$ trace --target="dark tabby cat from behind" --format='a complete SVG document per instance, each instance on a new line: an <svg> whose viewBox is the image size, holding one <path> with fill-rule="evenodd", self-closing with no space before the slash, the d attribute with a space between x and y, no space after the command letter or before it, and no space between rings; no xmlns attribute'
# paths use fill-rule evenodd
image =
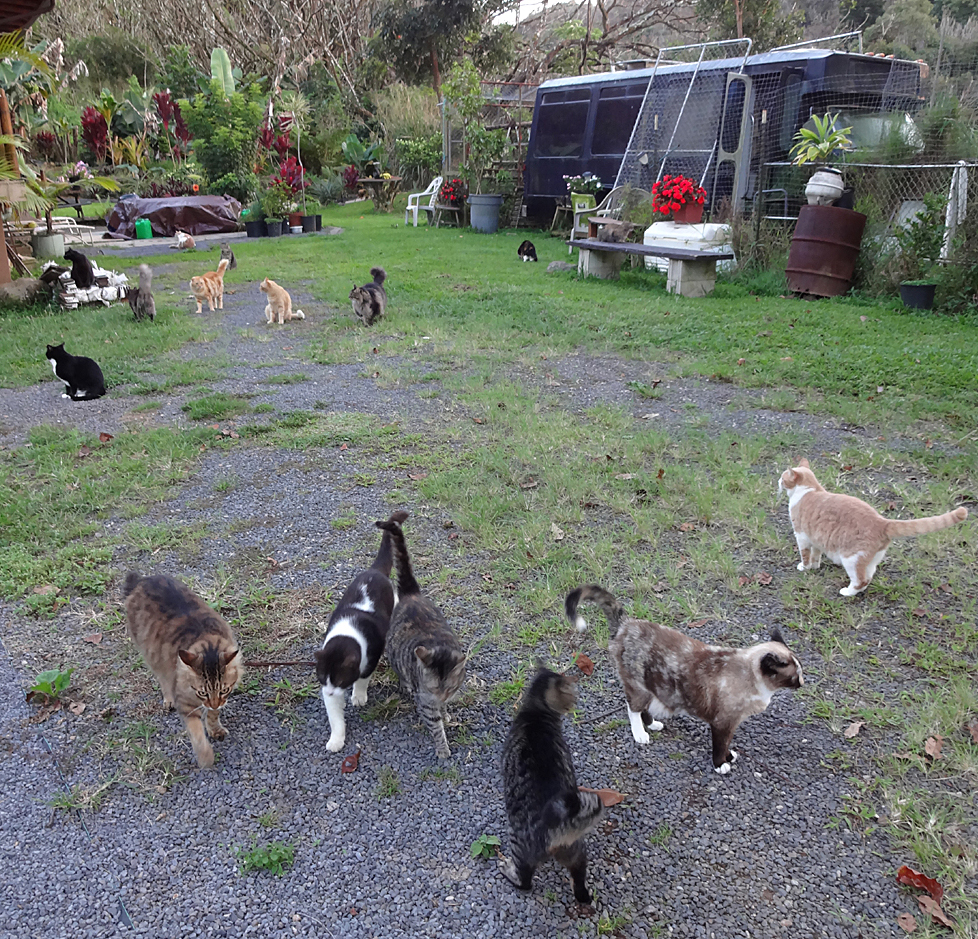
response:
<svg viewBox="0 0 978 939"><path fill-rule="evenodd" d="M64 252L64 258L72 263L71 279L79 289L89 289L95 284L95 278L93 266L89 258L81 252L75 249L69 248Z"/></svg>
<svg viewBox="0 0 978 939"><path fill-rule="evenodd" d="M95 399L105 395L106 389L103 374L97 363L91 358L73 355L65 351L64 342L56 346L48 345L46 349L46 358L52 366L54 374L65 384L65 391L61 397L78 401Z"/></svg>
<svg viewBox="0 0 978 939"><path fill-rule="evenodd" d="M532 242L528 240L524 240L518 248L518 256L522 262L530 261L537 262L538 260L535 248Z"/></svg>
<svg viewBox="0 0 978 939"><path fill-rule="evenodd" d="M583 837L598 824L605 810L597 793L579 791L571 753L562 732L562 716L574 709L577 699L577 679L541 667L524 695L521 706L514 719L503 750L502 767L506 806L512 835L512 860L499 861L501 872L520 889L530 890L535 868L549 856L569 870L572 879L575 898L581 904L591 904L592 896L585 883L587 858Z"/></svg>
<svg viewBox="0 0 978 939"><path fill-rule="evenodd" d="M398 599L390 623L387 641L387 656L399 679L401 690L413 696L418 713L434 739L437 756L442 760L451 756L445 730L448 702L458 693L465 679L466 656L457 638L437 606L422 594L413 572L401 525L393 520L375 522L378 528L390 533L398 582Z"/></svg>
<svg viewBox="0 0 978 939"><path fill-rule="evenodd" d="M354 313L366 326L370 326L385 314L387 302L386 290L383 285L386 278L386 273L383 268L375 267L370 270L373 282L360 287L355 285L349 296L352 303Z"/></svg>

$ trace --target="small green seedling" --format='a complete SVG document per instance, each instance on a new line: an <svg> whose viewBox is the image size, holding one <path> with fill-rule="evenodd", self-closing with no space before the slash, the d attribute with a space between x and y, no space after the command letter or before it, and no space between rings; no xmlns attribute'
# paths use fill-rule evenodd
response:
<svg viewBox="0 0 978 939"><path fill-rule="evenodd" d="M497 848L501 845L501 841L497 836L482 834L471 844L471 854L472 858L480 858L487 859L491 858Z"/></svg>
<svg viewBox="0 0 978 939"><path fill-rule="evenodd" d="M27 696L28 701L33 701L36 697L43 696L41 703L47 703L58 699L66 691L70 684L71 676L76 669L72 667L65 670L57 669L46 670L37 676L34 684L29 690Z"/></svg>
<svg viewBox="0 0 978 939"><path fill-rule="evenodd" d="M295 846L291 843L276 841L260 846L255 844L249 849L239 848L236 852L241 872L245 873L255 870L268 870L277 875L281 875L294 864Z"/></svg>

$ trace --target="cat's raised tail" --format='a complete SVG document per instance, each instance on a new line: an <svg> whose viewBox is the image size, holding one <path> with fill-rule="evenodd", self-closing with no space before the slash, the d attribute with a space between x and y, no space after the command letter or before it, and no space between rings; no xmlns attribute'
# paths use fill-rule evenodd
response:
<svg viewBox="0 0 978 939"><path fill-rule="evenodd" d="M587 627L586 620L576 611L580 602L589 600L595 602L605 613L613 630L617 632L625 615L624 606L608 591L596 584L590 584L578 588L568 594L565 601L565 611L568 619L578 631L583 632Z"/></svg>
<svg viewBox="0 0 978 939"><path fill-rule="evenodd" d="M415 578L403 533L401 526L393 517L387 521L376 521L375 526L390 534L397 572L398 586L398 593L402 596L421 593L420 587Z"/></svg>
<svg viewBox="0 0 978 939"><path fill-rule="evenodd" d="M941 515L911 520L888 520L886 524L886 534L888 538L905 537L915 536L948 528L959 522L964 521L968 516L968 509L962 506Z"/></svg>
<svg viewBox="0 0 978 939"><path fill-rule="evenodd" d="M380 287L383 284L387 276L385 270L379 267L371 268L370 273L373 279L373 283Z"/></svg>
<svg viewBox="0 0 978 939"><path fill-rule="evenodd" d="M381 571L385 576L389 578L393 563L393 551L390 531L385 530L382 539L380 547L371 568ZM393 512L387 523L401 523L409 517L409 513L403 509Z"/></svg>

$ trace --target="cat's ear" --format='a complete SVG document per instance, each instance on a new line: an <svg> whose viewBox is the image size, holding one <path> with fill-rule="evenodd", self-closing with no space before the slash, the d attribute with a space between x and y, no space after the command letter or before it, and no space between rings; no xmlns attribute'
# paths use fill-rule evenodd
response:
<svg viewBox="0 0 978 939"><path fill-rule="evenodd" d="M768 652L762 658L760 664L761 672L766 675L775 675L790 664L788 660L772 652Z"/></svg>
<svg viewBox="0 0 978 939"><path fill-rule="evenodd" d="M237 656L240 650L236 649L234 651L225 653L222 656L222 664L226 666Z"/></svg>
<svg viewBox="0 0 978 939"><path fill-rule="evenodd" d="M770 635L770 641L779 643L786 646L785 640L784 640L779 628L775 626L772 629Z"/></svg>
<svg viewBox="0 0 978 939"><path fill-rule="evenodd" d="M200 654L192 653L186 650L178 650L178 655L183 662L195 670L201 658Z"/></svg>
<svg viewBox="0 0 978 939"><path fill-rule="evenodd" d="M431 651L424 646L418 646L415 650L415 656L425 665L430 667L433 657Z"/></svg>

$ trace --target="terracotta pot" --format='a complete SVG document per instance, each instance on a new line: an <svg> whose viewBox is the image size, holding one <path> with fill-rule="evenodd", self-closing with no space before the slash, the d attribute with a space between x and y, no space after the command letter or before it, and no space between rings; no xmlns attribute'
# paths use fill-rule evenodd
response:
<svg viewBox="0 0 978 939"><path fill-rule="evenodd" d="M696 202L689 202L673 213L671 219L675 223L679 223L696 224L702 221L704 210L704 206Z"/></svg>
<svg viewBox="0 0 978 939"><path fill-rule="evenodd" d="M302 222L302 212L293 212L295 213L290 213L288 217L289 227L295 227L297 226L301 228Z"/></svg>

